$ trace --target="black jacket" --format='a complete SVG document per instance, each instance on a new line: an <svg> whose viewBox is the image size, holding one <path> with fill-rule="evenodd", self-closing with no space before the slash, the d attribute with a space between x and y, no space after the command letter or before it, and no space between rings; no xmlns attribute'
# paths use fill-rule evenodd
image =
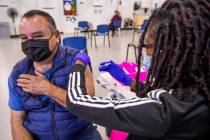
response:
<svg viewBox="0 0 210 140"><path fill-rule="evenodd" d="M77 115L90 121L100 125L115 129L124 131L129 133L129 137L126 139L133 140L205 140L210 139L207 135L209 128L209 112L206 101L203 96L197 95L192 102L185 102L177 100L173 95L174 94L161 89L154 90L148 93L146 98L137 98L121 100L108 98L94 97L87 95L85 86L84 67L80 65L75 65L71 71L70 75L68 93L67 102L68 110Z"/></svg>

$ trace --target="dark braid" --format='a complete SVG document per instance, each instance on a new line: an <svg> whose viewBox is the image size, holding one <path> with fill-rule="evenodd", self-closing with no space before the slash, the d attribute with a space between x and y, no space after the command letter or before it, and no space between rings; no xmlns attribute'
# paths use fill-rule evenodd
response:
<svg viewBox="0 0 210 140"><path fill-rule="evenodd" d="M143 46L143 42L147 31L150 26L154 24L156 28L156 31L154 35L154 51L150 68L149 67L148 75L146 83L146 87L144 91L140 91L140 96L145 96L146 93L154 89L162 88L168 90L173 89L177 90L176 98L180 100L185 100L185 98L199 94L204 95L210 103L210 0L167 0L162 6L162 7L153 13L149 20L149 24L146 28L145 32L141 36L139 49L138 68L138 74L139 76L140 68L141 53ZM137 81L139 80L137 75Z"/></svg>

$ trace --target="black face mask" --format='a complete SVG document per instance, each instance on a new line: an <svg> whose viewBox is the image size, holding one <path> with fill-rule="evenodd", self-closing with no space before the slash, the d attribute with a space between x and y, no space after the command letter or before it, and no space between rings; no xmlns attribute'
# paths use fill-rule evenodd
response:
<svg viewBox="0 0 210 140"><path fill-rule="evenodd" d="M31 39L26 41L21 44L22 46L22 50L27 57L33 61L40 62L45 60L51 56L57 45L55 47L52 52L49 49L49 41L52 37L55 34L51 34L53 35L48 39Z"/></svg>

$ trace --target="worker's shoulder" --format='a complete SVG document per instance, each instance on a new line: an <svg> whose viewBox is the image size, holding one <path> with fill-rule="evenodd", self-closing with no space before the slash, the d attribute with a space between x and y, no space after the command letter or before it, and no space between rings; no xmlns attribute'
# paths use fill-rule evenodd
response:
<svg viewBox="0 0 210 140"><path fill-rule="evenodd" d="M204 101L206 100L205 97L198 93L197 95L192 95L186 92L191 92L189 91L185 91L188 96L184 99L178 99L177 97L178 91L173 89L169 90L159 89L155 89L157 90L153 90L147 93L147 96L152 99L162 102L163 104L167 104L167 105L172 107L173 108L177 108L181 107L182 109L186 108L186 110L192 108L192 106L196 106L195 107L199 105L206 105Z"/></svg>

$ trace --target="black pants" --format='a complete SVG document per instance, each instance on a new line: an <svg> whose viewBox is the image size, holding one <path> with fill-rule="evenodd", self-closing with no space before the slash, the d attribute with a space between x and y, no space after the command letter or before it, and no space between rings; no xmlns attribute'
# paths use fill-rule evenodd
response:
<svg viewBox="0 0 210 140"><path fill-rule="evenodd" d="M116 28L114 27L112 23L110 23L109 27L112 32L112 37L115 33Z"/></svg>

